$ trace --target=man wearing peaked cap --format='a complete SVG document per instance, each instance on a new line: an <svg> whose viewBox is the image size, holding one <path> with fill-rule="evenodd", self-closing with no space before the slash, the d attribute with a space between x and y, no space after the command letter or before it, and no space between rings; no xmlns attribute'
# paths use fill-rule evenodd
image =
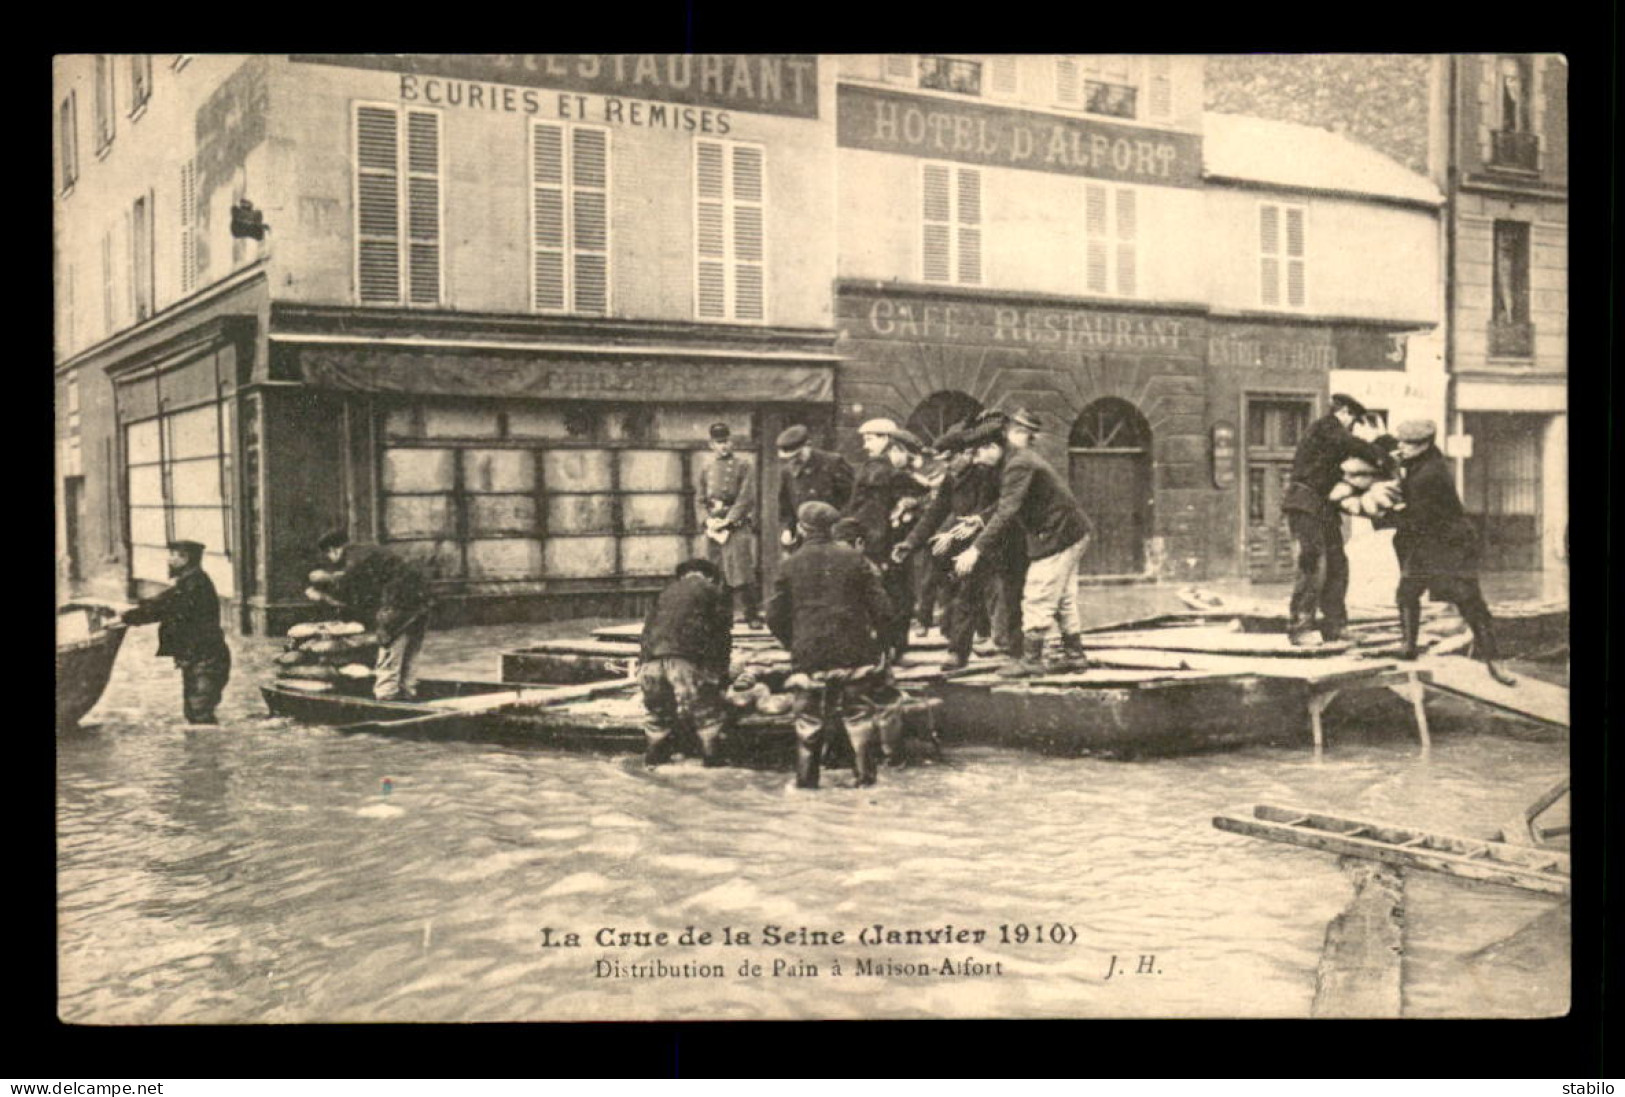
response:
<svg viewBox="0 0 1625 1097"><path fill-rule="evenodd" d="M720 567L736 608L747 625L760 627L756 535L754 513L756 490L754 471L749 457L735 454L729 425L719 422L710 427L710 443L714 457L701 471L696 500L705 537L707 559Z"/></svg>
<svg viewBox="0 0 1625 1097"><path fill-rule="evenodd" d="M1309 634L1317 628L1325 641L1339 640L1347 623L1346 595L1349 583L1349 565L1343 542L1340 512L1329 496L1341 477L1340 464L1349 457L1360 457L1383 469L1389 465L1381 449L1355 436L1350 427L1367 413L1358 400L1344 394L1332 395L1330 412L1312 424L1296 448L1289 483L1281 505L1295 544L1296 577L1289 605L1288 639L1296 646L1310 642Z"/></svg>
<svg viewBox="0 0 1625 1097"><path fill-rule="evenodd" d="M907 647L909 622L914 602L911 568L891 561L891 549L903 536L896 519L901 516L899 507L905 499L917 499L927 491L910 473L911 454L908 446L898 438L902 430L889 417L868 420L857 429L867 458L856 473L852 493L843 513L863 524L865 556L883 573L884 583L895 617L883 636L883 647L897 660ZM919 440L909 433L917 450L920 446Z"/></svg>
<svg viewBox="0 0 1625 1097"><path fill-rule="evenodd" d="M783 431L777 439L778 456L781 463L779 491L779 520L781 527L780 543L787 550L793 550L798 542L797 519L801 507L812 500L827 503L838 509L846 506L852 493L853 481L852 469L840 455L813 448L806 426L796 424Z"/></svg>
<svg viewBox="0 0 1625 1097"><path fill-rule="evenodd" d="M215 710L230 676L232 658L220 625L219 602L215 587L201 566L205 545L192 541L170 542L168 568L174 584L152 599L145 600L121 615L126 625L159 624L159 656L171 656L182 673L184 715L190 724L215 724Z"/></svg>
<svg viewBox="0 0 1625 1097"><path fill-rule="evenodd" d="M1434 598L1454 603L1473 634L1473 655L1484 662L1490 677L1504 685L1515 685L1515 679L1496 668L1497 651L1493 618L1480 587L1477 570L1481 548L1476 528L1462 506L1448 462L1434 444L1436 425L1429 420L1410 420L1396 427L1403 507L1395 511L1394 549L1402 572L1396 596L1401 619L1402 641L1401 659L1415 659L1418 653L1422 594L1431 593Z"/></svg>

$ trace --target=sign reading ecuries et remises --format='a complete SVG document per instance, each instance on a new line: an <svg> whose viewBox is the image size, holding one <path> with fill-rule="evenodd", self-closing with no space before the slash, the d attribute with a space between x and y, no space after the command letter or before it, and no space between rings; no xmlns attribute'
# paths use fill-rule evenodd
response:
<svg viewBox="0 0 1625 1097"><path fill-rule="evenodd" d="M791 54L409 54L293 54L292 61L375 70L434 78L606 94L806 118L818 117L817 55ZM493 108L502 99L492 96Z"/></svg>
<svg viewBox="0 0 1625 1097"><path fill-rule="evenodd" d="M993 166L1019 168L1157 185L1195 187L1200 179L1201 147L1198 135L895 92L844 84L837 92L837 129L839 146Z"/></svg>

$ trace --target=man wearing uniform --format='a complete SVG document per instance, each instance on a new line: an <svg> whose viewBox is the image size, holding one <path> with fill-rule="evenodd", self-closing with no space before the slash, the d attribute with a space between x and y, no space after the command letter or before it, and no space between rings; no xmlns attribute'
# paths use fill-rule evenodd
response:
<svg viewBox="0 0 1625 1097"><path fill-rule="evenodd" d="M377 546L352 545L345 530L333 530L318 540L318 548L330 564L343 568L326 587L325 598L373 628L379 645L374 682L374 697L379 700L414 700L417 678L415 664L426 633L433 602L428 579L418 567Z"/></svg>
<svg viewBox="0 0 1625 1097"><path fill-rule="evenodd" d="M1014 658L997 672L1004 677L1026 677L1051 671L1076 670L1088 666L1081 640L1082 625L1076 602L1078 564L1091 536L1092 524L1060 476L1030 445L1040 426L1036 417L1020 409L1012 412L1003 438L988 438L977 448L977 461L1000 470L998 506L974 544L959 557L954 567L958 576L970 575L984 551L999 545L1002 538L1016 530L1024 531L1029 562L1023 594L1022 614L1026 630L1021 658ZM1044 647L1052 620L1060 627L1061 657L1046 665Z"/></svg>
<svg viewBox="0 0 1625 1097"><path fill-rule="evenodd" d="M1490 676L1502 685L1513 686L1517 680L1496 668L1497 651L1491 615L1478 581L1479 538L1457 495L1449 464L1434 444L1436 425L1429 420L1413 420L1401 424L1395 429L1400 467L1402 504L1393 511L1395 534L1393 544L1402 574L1397 593L1403 640L1401 659L1417 658L1423 593L1454 604L1473 633L1473 655L1484 662Z"/></svg>
<svg viewBox="0 0 1625 1097"><path fill-rule="evenodd" d="M720 750L724 724L723 685L728 675L732 646L730 601L722 570L707 560L689 560L677 567L675 580L659 595L646 620L641 641L639 683L647 716L644 727L646 738L645 765L652 767L668 760L678 736L695 736L705 767L721 765Z"/></svg>
<svg viewBox="0 0 1625 1097"><path fill-rule="evenodd" d="M1360 457L1381 467L1387 463L1381 450L1350 432L1354 421L1366 418L1366 409L1350 396L1333 394L1331 412L1311 425L1296 449L1289 484L1282 503L1296 550L1296 577L1290 601L1288 635L1293 645L1304 645L1315 628L1317 607L1322 617L1318 630L1326 642L1339 640L1347 624L1346 594L1349 582L1348 560L1344 549L1340 513L1328 497L1341 476L1340 464L1349 457Z"/></svg>
<svg viewBox="0 0 1625 1097"><path fill-rule="evenodd" d="M839 511L847 506L853 487L853 473L846 461L837 454L815 449L810 444L809 432L805 426L797 424L785 429L778 437L776 446L781 464L779 503L779 519L782 527L780 543L787 550L793 550L797 542L799 508L807 502L816 501L827 503Z"/></svg>
<svg viewBox="0 0 1625 1097"><path fill-rule="evenodd" d="M718 566L745 623L753 627L761 625L754 521L755 488L750 459L734 455L730 428L720 421L710 427L711 447L716 456L701 472L698 503L706 536L707 559Z"/></svg>
<svg viewBox="0 0 1625 1097"><path fill-rule="evenodd" d="M184 716L190 724L216 724L215 710L230 676L232 658L220 625L218 596L213 582L201 568L204 545L191 541L169 542L168 572L174 584L158 595L122 613L123 622L130 625L159 623L159 656L172 656L182 675Z"/></svg>
<svg viewBox="0 0 1625 1097"><path fill-rule="evenodd" d="M937 439L937 449L948 457L948 470L925 504L918 522L904 541L893 548L893 561L908 558L930 544L930 553L916 558L919 565L935 571L944 587L944 631L951 656L944 670L956 670L968 664L978 620L982 616L994 568L992 561L984 561L970 574L960 578L952 573L952 561L969 546L997 503L998 484L992 468L975 463L971 452L979 437L990 437L993 432L984 427L969 431L964 425L953 427Z"/></svg>
<svg viewBox="0 0 1625 1097"><path fill-rule="evenodd" d="M831 530L840 516L835 506L815 501L803 504L797 516L802 547L782 564L767 609L767 623L776 638L790 650L792 674L786 683L793 693L797 744L797 788L818 788L824 742L843 722L853 750L855 783L861 787L875 782L874 753L877 738L892 738L888 728L901 728L895 713L890 712L881 636L892 615L878 574L861 553L831 540Z"/></svg>

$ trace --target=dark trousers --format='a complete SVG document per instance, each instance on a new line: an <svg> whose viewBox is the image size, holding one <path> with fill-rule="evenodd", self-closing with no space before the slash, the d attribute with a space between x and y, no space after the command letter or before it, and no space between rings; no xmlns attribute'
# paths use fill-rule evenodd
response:
<svg viewBox="0 0 1625 1097"><path fill-rule="evenodd" d="M977 631L986 625L989 590L994 574L991 568L979 562L968 576L945 575L942 579L942 594L945 604L943 631L947 639L949 652L959 658L969 658Z"/></svg>
<svg viewBox="0 0 1625 1097"><path fill-rule="evenodd" d="M988 561L990 572L986 580L994 644L1000 651L1013 656L1021 656L1023 649L1022 603L1026 580L1027 562L1023 545L1020 554L1001 551Z"/></svg>
<svg viewBox="0 0 1625 1097"><path fill-rule="evenodd" d="M1296 576L1290 602L1289 632L1297 634L1314 629L1317 609L1323 619L1321 626L1323 633L1341 632L1347 623L1346 595L1349 582L1349 566L1343 543L1340 517L1336 512L1324 515L1290 510L1286 515L1296 550Z"/></svg>
<svg viewBox="0 0 1625 1097"><path fill-rule="evenodd" d="M916 597L915 620L922 627L929 628L934 622L936 608L939 599L946 601L945 577L935 558L924 552L916 554L909 559L908 564L914 571Z"/></svg>
<svg viewBox="0 0 1625 1097"><path fill-rule="evenodd" d="M760 619L760 598L757 584L753 582L730 587L735 612L745 620L753 622Z"/></svg>
<svg viewBox="0 0 1625 1097"><path fill-rule="evenodd" d="M906 561L904 565L888 565L882 573L882 586L891 604L891 616L881 640L885 648L895 659L900 657L908 650L910 630L914 605L914 583L912 569Z"/></svg>
<svg viewBox="0 0 1625 1097"><path fill-rule="evenodd" d="M189 722L195 724L212 724L216 722L215 711L230 676L232 661L230 649L223 647L216 652L205 656L186 658L176 657L175 661L182 674L184 716Z"/></svg>
<svg viewBox="0 0 1625 1097"><path fill-rule="evenodd" d="M701 756L709 764L718 761L726 721L722 699L721 675L715 670L697 666L693 661L678 657L660 657L642 661L639 670L639 684L645 709L646 762L653 764L667 761L674 748L681 743L690 749L697 743Z"/></svg>
<svg viewBox="0 0 1625 1097"><path fill-rule="evenodd" d="M1493 617L1482 594L1478 578L1469 576L1436 576L1432 577L1406 577L1401 579L1397 591L1396 600L1403 616L1407 611L1420 621L1422 595L1431 592L1434 598L1454 604L1473 633L1474 656L1482 660L1493 661L1499 658L1493 628Z"/></svg>

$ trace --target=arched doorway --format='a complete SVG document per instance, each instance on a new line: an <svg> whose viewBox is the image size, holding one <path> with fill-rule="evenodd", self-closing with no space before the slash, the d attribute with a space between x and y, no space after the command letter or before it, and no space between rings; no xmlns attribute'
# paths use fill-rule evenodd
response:
<svg viewBox="0 0 1625 1097"><path fill-rule="evenodd" d="M964 392L953 390L943 390L932 394L920 403L906 421L905 427L929 444L934 442L946 429L979 413L982 409L981 403Z"/></svg>
<svg viewBox="0 0 1625 1097"><path fill-rule="evenodd" d="M1146 541L1151 536L1153 512L1152 435L1148 421L1129 401L1109 396L1092 402L1075 421L1069 439L1071 489L1094 523L1093 540L1080 565L1081 573L1095 575L1141 574L1144 570Z"/></svg>

